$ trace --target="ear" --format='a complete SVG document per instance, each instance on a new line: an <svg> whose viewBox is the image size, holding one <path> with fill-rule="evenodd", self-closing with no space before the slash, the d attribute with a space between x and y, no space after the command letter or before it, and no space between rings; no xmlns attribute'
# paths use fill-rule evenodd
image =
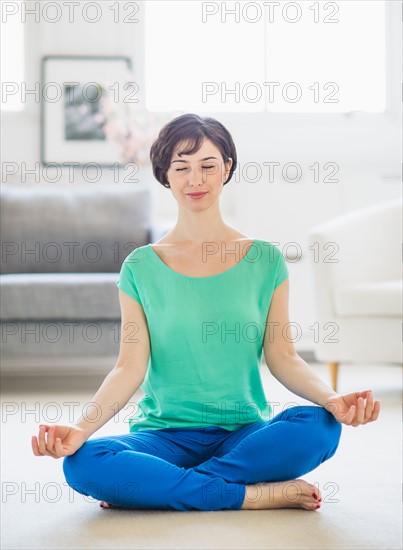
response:
<svg viewBox="0 0 403 550"><path fill-rule="evenodd" d="M228 176L230 171L233 164L233 160L230 156L228 160L225 164L225 173L226 179Z"/></svg>

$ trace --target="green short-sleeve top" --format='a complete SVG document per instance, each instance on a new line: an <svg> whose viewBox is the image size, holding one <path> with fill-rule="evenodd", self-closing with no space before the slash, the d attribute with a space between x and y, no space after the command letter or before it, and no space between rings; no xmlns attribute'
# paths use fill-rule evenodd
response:
<svg viewBox="0 0 403 550"><path fill-rule="evenodd" d="M128 421L130 432L168 428L187 428L217 426L232 431L252 422L268 420L272 417L272 408L265 395L260 374L264 337L271 300L275 288L288 277L288 267L278 247L267 241L255 239L246 254L239 254L239 260L234 266L219 274L206 277L192 277L181 274L168 267L149 244L136 248L124 259L116 286L142 305L147 321L150 340L150 352L146 375L141 387L145 394L138 403L138 409Z"/></svg>

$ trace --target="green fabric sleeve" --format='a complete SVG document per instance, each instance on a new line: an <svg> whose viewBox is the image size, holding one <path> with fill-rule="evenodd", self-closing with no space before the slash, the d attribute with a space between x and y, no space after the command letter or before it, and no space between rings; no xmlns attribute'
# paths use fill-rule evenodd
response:
<svg viewBox="0 0 403 550"><path fill-rule="evenodd" d="M127 258L122 264L118 279L115 283L119 289L142 305L142 303L139 295L132 268L132 263Z"/></svg>

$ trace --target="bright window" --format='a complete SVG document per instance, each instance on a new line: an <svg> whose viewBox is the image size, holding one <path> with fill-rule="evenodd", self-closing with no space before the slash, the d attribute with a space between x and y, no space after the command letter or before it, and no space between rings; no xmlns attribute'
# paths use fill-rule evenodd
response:
<svg viewBox="0 0 403 550"><path fill-rule="evenodd" d="M308 113L331 113L357 111L377 113L385 111L385 2L376 0L369 2L346 0L334 2L224 2L147 0L145 4L145 76L146 108L151 111L185 110L190 111Z"/></svg>

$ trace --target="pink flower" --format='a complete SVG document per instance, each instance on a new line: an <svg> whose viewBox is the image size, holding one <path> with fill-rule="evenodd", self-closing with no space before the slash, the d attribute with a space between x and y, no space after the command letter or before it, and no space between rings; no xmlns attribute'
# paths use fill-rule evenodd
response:
<svg viewBox="0 0 403 550"><path fill-rule="evenodd" d="M104 93L101 98L100 103L100 116L102 116L104 121L103 129L107 137L118 144L122 158L128 162L134 162L140 166L146 165L150 162L149 155L149 149L159 130L168 120L181 113L169 113L159 115L142 110L136 103L128 103L125 99L127 96L127 92L116 94L120 101L115 101L115 97L109 88L104 88ZM128 77L127 82L135 82L132 74L128 72Z"/></svg>

